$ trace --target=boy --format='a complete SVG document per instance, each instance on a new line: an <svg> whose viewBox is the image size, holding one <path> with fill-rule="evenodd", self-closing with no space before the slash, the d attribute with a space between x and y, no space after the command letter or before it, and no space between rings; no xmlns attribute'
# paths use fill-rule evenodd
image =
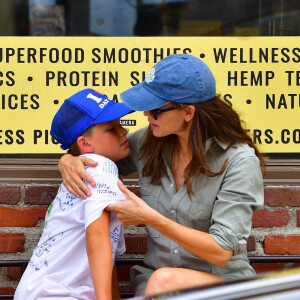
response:
<svg viewBox="0 0 300 300"><path fill-rule="evenodd" d="M110 204L125 200L125 196L120 191L117 185L118 171L114 162L129 155L130 151L125 129L120 125L118 119L133 111L121 103L117 103L91 89L85 89L66 99L54 117L51 129L51 135L61 144L61 148L65 150L69 148L69 153L76 155L84 155L97 161L99 165L95 168L88 168L87 171L95 178L96 186L91 188L92 194L86 201L76 197L69 193L62 182L56 197L48 209L45 220L45 227L39 242L34 251L28 266L22 277L15 294L15 300L34 299L112 299L112 284L117 288L117 282L112 282L112 269L115 255L119 255L125 252L125 246L122 225L113 212L111 214L103 209Z"/></svg>

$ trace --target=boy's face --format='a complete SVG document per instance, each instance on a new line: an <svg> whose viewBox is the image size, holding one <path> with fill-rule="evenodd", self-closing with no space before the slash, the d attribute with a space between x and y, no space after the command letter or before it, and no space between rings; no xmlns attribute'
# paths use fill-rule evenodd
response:
<svg viewBox="0 0 300 300"><path fill-rule="evenodd" d="M92 133L90 136L86 137L87 141L94 149L93 153L101 155L106 157L110 159L115 162L123 158L128 156L130 153L129 143L127 137L127 130L123 128L120 124L119 120L115 120L110 122L94 125Z"/></svg>

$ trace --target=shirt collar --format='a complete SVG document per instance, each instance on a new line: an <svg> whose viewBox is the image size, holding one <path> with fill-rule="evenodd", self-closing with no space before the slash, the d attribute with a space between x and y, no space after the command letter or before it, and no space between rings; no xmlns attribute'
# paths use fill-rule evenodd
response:
<svg viewBox="0 0 300 300"><path fill-rule="evenodd" d="M211 147L214 142L215 142L224 150L226 150L229 146L229 145L224 143L220 141L215 137L213 137L209 138L206 142L205 151L207 153L208 151Z"/></svg>

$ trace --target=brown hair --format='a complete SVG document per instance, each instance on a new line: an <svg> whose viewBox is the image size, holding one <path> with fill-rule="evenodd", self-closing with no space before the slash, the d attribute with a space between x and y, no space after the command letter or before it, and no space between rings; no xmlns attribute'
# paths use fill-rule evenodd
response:
<svg viewBox="0 0 300 300"><path fill-rule="evenodd" d="M71 145L67 151L67 153L72 155L73 156L78 156L82 154L77 144L77 138L76 141ZM90 127L85 131L85 132L80 135L80 136L84 136L86 137L92 135L93 131L93 129L95 125L94 125Z"/></svg>
<svg viewBox="0 0 300 300"><path fill-rule="evenodd" d="M228 163L228 159L225 160L223 166L218 172L214 172L210 169L208 159L205 152L206 140L211 137L215 137L221 142L230 146L236 143L246 143L255 150L255 154L259 159L262 167L264 168L264 161L262 156L246 131L242 126L242 122L236 112L218 96L215 97L202 103L191 104L171 103L176 107L180 109L185 109L188 105L192 105L196 108L189 136L188 142L192 157L190 162L187 166L184 173L185 179L184 183L187 187L187 191L189 195L194 194L192 187L192 180L195 176L197 178L202 174L211 177L221 174L225 169ZM158 138L153 135L149 126L146 138L140 150L141 152L139 159L145 159L146 162L142 171L142 175L146 177L151 177L151 184L155 184L159 182L163 174L166 170L166 163L170 144L177 142L177 135L172 135Z"/></svg>

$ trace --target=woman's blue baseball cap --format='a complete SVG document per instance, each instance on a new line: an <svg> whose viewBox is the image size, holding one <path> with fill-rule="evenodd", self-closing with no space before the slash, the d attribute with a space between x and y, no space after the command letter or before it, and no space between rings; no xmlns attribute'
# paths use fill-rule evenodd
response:
<svg viewBox="0 0 300 300"><path fill-rule="evenodd" d="M187 103L197 103L206 101L212 98L216 95L215 80L213 74L205 63L199 59L191 55L185 54L174 54L163 59L154 66L150 71L143 82L131 88L120 94L123 103L134 110L141 111L148 111L165 105L170 102Z"/></svg>
<svg viewBox="0 0 300 300"><path fill-rule="evenodd" d="M94 125L112 121L120 118L132 112L132 110L123 103L116 103L105 95L99 93L92 89L85 89L78 92L65 100L54 117L52 123L50 133L55 140L61 144L61 148L64 150L68 149L77 139L80 136L90 127Z"/></svg>

